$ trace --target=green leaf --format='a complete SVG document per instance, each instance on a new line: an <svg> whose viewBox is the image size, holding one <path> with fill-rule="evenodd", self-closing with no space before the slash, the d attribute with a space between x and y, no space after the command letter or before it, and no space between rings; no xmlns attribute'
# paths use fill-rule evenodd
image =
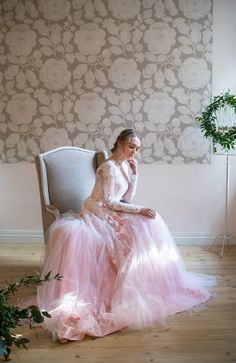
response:
<svg viewBox="0 0 236 363"><path fill-rule="evenodd" d="M37 311L38 307L39 306L34 305L30 305L29 307L28 305L28 309L32 310L36 309Z"/></svg>
<svg viewBox="0 0 236 363"><path fill-rule="evenodd" d="M49 271L44 277L45 282L46 281L49 280L51 273L51 271Z"/></svg>
<svg viewBox="0 0 236 363"><path fill-rule="evenodd" d="M34 309L30 312L32 313L32 318L34 322L39 324L43 322L44 320L43 316L39 310L38 309Z"/></svg>
<svg viewBox="0 0 236 363"><path fill-rule="evenodd" d="M215 122L216 118L215 111L227 105L231 106L236 112L236 95L230 95L229 91L219 95L211 98L211 102L204 110L201 115L196 118L200 125L200 128L205 136L208 137L210 136L212 138L213 146L213 152L216 152L215 144L220 144L225 151L229 152L235 147L236 141L236 127L225 129L221 129L217 130Z"/></svg>
<svg viewBox="0 0 236 363"><path fill-rule="evenodd" d="M0 324L1 328L0 333L0 357L4 357L5 360L7 360L11 352L11 347L13 343L18 347L27 349L26 344L30 341L23 337L17 338L15 334L11 333L11 330L17 327L22 325L22 321L28 322L30 329L33 323L42 323L44 320L44 316L50 318L50 314L45 311L41 313L39 309L36 305L31 305L23 309L11 303L10 299L12 295L13 295L23 286L29 287L30 286L39 286L42 282L46 282L54 279L58 280L62 278L61 274L57 274L53 277L51 277L51 271L44 276L44 278L40 278L41 274L37 272L34 276L29 275L21 278L19 281L10 283L6 282L5 288L1 288L0 293Z"/></svg>
<svg viewBox="0 0 236 363"><path fill-rule="evenodd" d="M51 318L51 315L46 311L42 311L41 314L46 317L49 318Z"/></svg>
<svg viewBox="0 0 236 363"><path fill-rule="evenodd" d="M28 349L25 344L29 343L29 339L22 337L23 338L19 338L14 341L15 345L20 348L23 347L27 349Z"/></svg>

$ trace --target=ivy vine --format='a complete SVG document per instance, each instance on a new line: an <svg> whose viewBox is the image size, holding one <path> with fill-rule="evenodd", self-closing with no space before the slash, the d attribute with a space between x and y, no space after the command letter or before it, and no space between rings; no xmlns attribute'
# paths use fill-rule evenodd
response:
<svg viewBox="0 0 236 363"><path fill-rule="evenodd" d="M204 110L200 116L195 119L200 123L200 127L206 137L211 137L213 144L213 152L216 152L216 144L220 144L224 151L228 152L235 147L236 139L236 126L229 128L222 127L217 129L216 122L216 111L226 106L231 106L236 114L236 96L229 93L229 91L220 95L212 97L211 102Z"/></svg>

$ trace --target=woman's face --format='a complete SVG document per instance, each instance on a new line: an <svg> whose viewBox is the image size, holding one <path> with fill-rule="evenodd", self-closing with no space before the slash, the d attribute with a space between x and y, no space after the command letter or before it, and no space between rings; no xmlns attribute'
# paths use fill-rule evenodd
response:
<svg viewBox="0 0 236 363"><path fill-rule="evenodd" d="M138 151L140 147L141 143L138 137L131 137L130 139L126 140L124 140L121 146L122 146L122 150L125 158L127 160L131 158L135 157L135 156Z"/></svg>

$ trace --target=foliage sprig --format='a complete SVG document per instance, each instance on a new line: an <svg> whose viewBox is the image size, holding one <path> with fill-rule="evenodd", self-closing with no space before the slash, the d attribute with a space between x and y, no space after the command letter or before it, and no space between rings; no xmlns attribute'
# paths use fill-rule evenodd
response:
<svg viewBox="0 0 236 363"><path fill-rule="evenodd" d="M9 356L11 352L11 348L14 343L16 347L28 349L26 345L29 341L29 340L21 335L12 333L11 330L17 327L17 326L21 326L23 321L28 323L31 329L35 324L39 324L44 321L44 317L50 318L51 317L49 313L45 311L41 312L37 306L31 305L25 308L21 308L13 304L9 301L12 296L17 292L19 288L23 287L38 286L45 282L52 280L61 280L62 278L61 274L57 274L51 278L51 270L41 279L39 271L33 276L28 276L22 277L18 282L7 283L3 289L0 289L0 357L2 357L6 360L9 360Z"/></svg>
<svg viewBox="0 0 236 363"><path fill-rule="evenodd" d="M231 128L223 128L217 129L216 122L216 111L226 106L231 106L236 114L236 96L232 94L228 91L224 93L217 96L213 96L210 103L204 110L200 116L196 118L200 124L200 127L206 137L211 137L213 145L213 152L216 152L216 144L220 144L227 153L235 147L236 139L236 127L234 126Z"/></svg>

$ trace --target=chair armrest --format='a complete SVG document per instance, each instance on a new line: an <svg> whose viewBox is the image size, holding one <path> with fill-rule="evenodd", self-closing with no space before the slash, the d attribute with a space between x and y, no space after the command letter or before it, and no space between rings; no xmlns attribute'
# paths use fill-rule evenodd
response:
<svg viewBox="0 0 236 363"><path fill-rule="evenodd" d="M47 242L49 229L52 223L59 217L60 213L58 209L54 206L52 205L48 205L43 209L42 210L42 216L43 226L44 238L46 244Z"/></svg>
<svg viewBox="0 0 236 363"><path fill-rule="evenodd" d="M60 215L60 212L59 211L55 206L51 205L47 205L46 204L45 209L48 213L53 215L56 220Z"/></svg>

